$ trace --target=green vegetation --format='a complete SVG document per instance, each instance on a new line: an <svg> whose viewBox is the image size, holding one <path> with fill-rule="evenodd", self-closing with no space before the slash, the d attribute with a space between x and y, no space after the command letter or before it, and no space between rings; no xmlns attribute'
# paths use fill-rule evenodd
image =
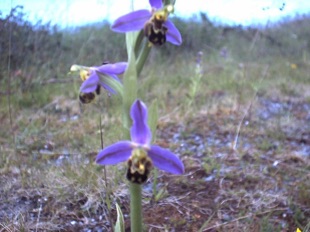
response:
<svg viewBox="0 0 310 232"><path fill-rule="evenodd" d="M309 231L310 208L309 203L309 159L310 71L309 16L302 16L260 29L215 25L203 13L198 20L174 19L176 26L180 29L184 42L180 48L166 43L163 48L154 48L139 78L139 95L147 104L157 98L159 110L158 132L156 142L175 151L185 163L187 173L183 176L168 176L159 171L156 197L152 193L153 176L144 187L145 229L156 231L296 231L297 226L303 231ZM58 231L109 230L116 219L115 202L119 205L125 217L125 225L128 230L129 195L126 191L125 168L121 165L107 168L107 184L103 178L103 169L94 164L94 159L101 146L100 131L103 135L103 146L109 145L122 138L122 126L118 104L120 98L102 93L92 105L80 105L78 101L79 77L68 74L71 64L98 65L105 61L115 62L127 60L124 35L111 32L107 23L82 27L63 31L49 25L32 25L25 20L22 8L15 8L7 18L0 19L1 34L0 41L0 124L0 231ZM193 104L187 104L187 98L196 67L196 56L199 51L203 52L201 65L203 70L197 90L191 95ZM99 116L102 122L101 131L99 125ZM106 183L111 191L105 190Z"/></svg>

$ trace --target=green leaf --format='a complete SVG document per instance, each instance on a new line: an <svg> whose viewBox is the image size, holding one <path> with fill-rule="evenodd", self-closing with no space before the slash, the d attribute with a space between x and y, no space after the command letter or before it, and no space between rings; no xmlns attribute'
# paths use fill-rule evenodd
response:
<svg viewBox="0 0 310 232"><path fill-rule="evenodd" d="M156 131L158 120L158 103L157 99L154 99L148 109L149 116L148 117L148 124L152 132L152 142L154 142L156 138Z"/></svg>
<svg viewBox="0 0 310 232"><path fill-rule="evenodd" d="M138 57L138 53L141 48L142 42L143 44L143 40L145 37L144 32L142 29L138 34L136 38L134 46L135 48L135 56Z"/></svg>
<svg viewBox="0 0 310 232"><path fill-rule="evenodd" d="M141 72L143 68L147 58L148 57L151 50L152 46L150 46L148 41L144 41L144 43L142 45L142 47L140 51L136 61L137 72L138 76ZM141 41L142 44L143 41Z"/></svg>
<svg viewBox="0 0 310 232"><path fill-rule="evenodd" d="M157 202L162 199L168 196L168 193L166 189L165 188L161 188L155 196L154 199L155 197L155 202Z"/></svg>
<svg viewBox="0 0 310 232"><path fill-rule="evenodd" d="M157 191L158 174L158 169L156 168L154 168L153 171L153 182L152 186L153 192L153 198L156 199Z"/></svg>
<svg viewBox="0 0 310 232"><path fill-rule="evenodd" d="M157 99L154 99L148 109L149 116L148 119L148 124L152 132L152 142L153 144L156 139L156 132L158 121L158 103ZM152 189L153 187L153 196L155 197L157 194L157 184L158 172L157 168L154 168L153 171L153 178L154 176L153 184Z"/></svg>
<svg viewBox="0 0 310 232"><path fill-rule="evenodd" d="M122 212L118 204L116 202L117 218L117 219L114 230L116 232L125 232L125 228L124 219Z"/></svg>
<svg viewBox="0 0 310 232"><path fill-rule="evenodd" d="M204 230L207 226L213 217L214 216L214 212L204 223L201 227L198 232L200 232L204 231Z"/></svg>
<svg viewBox="0 0 310 232"><path fill-rule="evenodd" d="M128 66L126 71L124 75L123 86L123 120L123 125L125 129L126 135L126 139L129 139L129 129L131 125L131 121L129 113L130 112L130 108L133 102L136 100L137 96L137 76L136 63L134 51L134 47L135 39L137 35L137 33L129 32L130 33L126 33L126 38L128 57Z"/></svg>
<svg viewBox="0 0 310 232"><path fill-rule="evenodd" d="M136 40L138 39L139 33L140 32L127 32L126 35L126 45L127 49L128 59L130 62L132 51L133 53L133 55L135 55L134 50L136 47Z"/></svg>

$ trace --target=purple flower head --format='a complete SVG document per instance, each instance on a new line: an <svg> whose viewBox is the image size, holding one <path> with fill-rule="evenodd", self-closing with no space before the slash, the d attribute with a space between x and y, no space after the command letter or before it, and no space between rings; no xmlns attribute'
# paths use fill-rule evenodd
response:
<svg viewBox="0 0 310 232"><path fill-rule="evenodd" d="M120 63L108 64L104 64L100 66L86 67L75 65L71 66L71 71L80 71L80 76L83 82L80 88L80 93L79 98L82 103L90 103L95 97L95 93L99 95L101 87L107 90L110 93L115 95L116 91L104 82L102 78L110 77L114 79L119 82L120 81L117 75L124 73L127 67L127 62L118 62Z"/></svg>
<svg viewBox="0 0 310 232"><path fill-rule="evenodd" d="M128 162L127 178L131 181L137 183L141 183L145 182L148 176L150 169L153 165L158 168L173 174L180 174L184 173L184 166L181 160L172 152L159 146L150 144L152 136L150 128L148 126L147 121L148 113L146 105L141 100L136 100L132 105L130 114L133 122L130 132L131 136L131 141L120 141L107 147L101 151L99 153L96 158L96 162L101 165L111 165L126 161Z"/></svg>
<svg viewBox="0 0 310 232"><path fill-rule="evenodd" d="M122 16L115 20L111 27L113 31L122 33L131 31L135 31L143 29L145 35L148 39L151 44L158 45L162 45L167 41L175 45L179 45L182 43L182 39L181 35L179 31L175 26L168 18L169 13L173 12L173 5L162 6L162 0L148 0L151 6L151 10L146 10L148 9L134 11Z"/></svg>

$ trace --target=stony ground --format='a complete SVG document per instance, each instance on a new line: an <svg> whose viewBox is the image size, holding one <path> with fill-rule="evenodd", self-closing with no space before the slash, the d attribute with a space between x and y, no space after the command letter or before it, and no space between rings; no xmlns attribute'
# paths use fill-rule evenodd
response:
<svg viewBox="0 0 310 232"><path fill-rule="evenodd" d="M146 231L204 231L208 232L223 231L251 231L255 232L266 231L292 232L299 228L309 227L310 205L310 101L305 95L286 97L275 94L260 94L244 104L225 104L228 97L224 95L219 96L217 107L202 108L194 114L185 115L177 111L172 116L160 118L157 137L157 143L164 147L168 147L178 153L185 164L186 172L184 176L172 176L159 172L156 197L152 193L153 175L143 188L144 199L143 213ZM103 172L92 164L96 151L85 154L76 154L72 151L65 151L66 145L65 140L61 152L55 152L52 143L35 144L36 138L31 136L25 146L18 149L19 158L11 162L9 167L4 166L1 170L0 219L0 231L111 231L108 217L115 221L116 214L113 202L118 201L124 213L126 224L126 231L130 231L129 224L129 199L122 173L113 181L120 184L110 195L112 202L110 214L105 200L99 198L102 191L91 179ZM63 112L55 112L54 120L62 121L71 120L70 126L75 130L79 130L78 117L70 117ZM47 115L53 117L48 110L30 117L37 117L42 125L46 123L43 119ZM9 148L3 145L2 152L8 152Z"/></svg>

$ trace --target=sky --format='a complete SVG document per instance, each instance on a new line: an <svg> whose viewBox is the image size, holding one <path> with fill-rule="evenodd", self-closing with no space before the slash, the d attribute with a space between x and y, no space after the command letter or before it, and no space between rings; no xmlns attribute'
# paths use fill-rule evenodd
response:
<svg viewBox="0 0 310 232"><path fill-rule="evenodd" d="M0 0L0 8L3 16L7 15L11 9L18 5L23 5L24 9L28 16L28 20L34 23L40 20L44 23L49 22L59 25L62 28L73 27L92 23L101 22L104 20L112 21L122 15L131 11L132 7L134 10L143 9L151 9L147 0L57 0ZM272 22L285 17L295 15L296 13L301 14L310 13L310 0L176 0L175 11L175 15L180 17L189 18L196 14L197 16L201 12L206 13L209 18L213 21L230 25L241 25L248 26L252 24L259 24L263 25L270 21Z"/></svg>

